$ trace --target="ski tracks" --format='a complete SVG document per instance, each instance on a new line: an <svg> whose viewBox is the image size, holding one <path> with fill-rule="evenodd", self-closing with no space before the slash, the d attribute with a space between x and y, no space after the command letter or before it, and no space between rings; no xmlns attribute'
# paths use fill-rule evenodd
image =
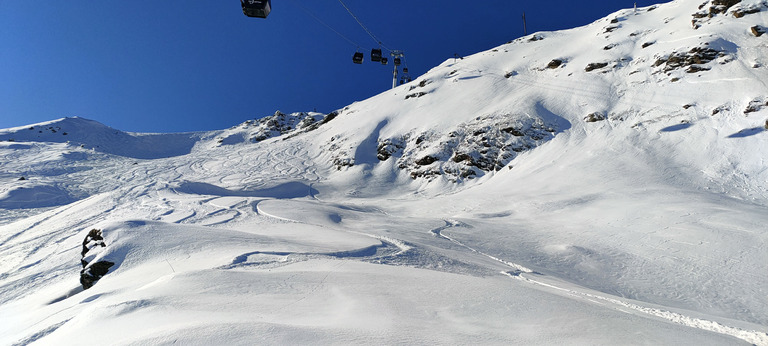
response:
<svg viewBox="0 0 768 346"><path fill-rule="evenodd" d="M628 309L646 315L689 327L730 336L740 339L755 345L768 345L768 333L752 330L747 330L722 324L718 322L687 316L676 312L644 306L634 303L627 302L616 298L561 287L530 278L527 274L543 275L524 266L489 255L467 245L443 233L443 231L455 227L466 227L466 225L458 221L450 220L444 220L446 225L429 231L433 236L444 239L469 250L474 253L481 255L512 268L510 271L502 271L501 274L526 283L566 293L571 296L580 297L589 300L609 303L619 310Z"/></svg>

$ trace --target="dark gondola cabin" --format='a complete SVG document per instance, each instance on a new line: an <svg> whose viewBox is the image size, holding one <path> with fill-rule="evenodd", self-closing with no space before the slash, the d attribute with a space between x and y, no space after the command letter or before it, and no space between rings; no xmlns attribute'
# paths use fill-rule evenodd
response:
<svg viewBox="0 0 768 346"><path fill-rule="evenodd" d="M380 49L372 49L371 54L371 61L376 62L380 62L382 58L382 50Z"/></svg>
<svg viewBox="0 0 768 346"><path fill-rule="evenodd" d="M362 64L362 63L364 59L364 54L361 52L356 52L353 56L353 62L356 64Z"/></svg>
<svg viewBox="0 0 768 346"><path fill-rule="evenodd" d="M398 57L396 57L395 56L394 61L395 66L400 66L401 64L401 59Z"/></svg>
<svg viewBox="0 0 768 346"><path fill-rule="evenodd" d="M263 18L267 18L267 17L271 11L271 0L241 0L242 9L244 14L249 17Z"/></svg>
<svg viewBox="0 0 768 346"><path fill-rule="evenodd" d="M388 63L388 58L384 57L382 57L381 60L381 64L383 65L387 65Z"/></svg>

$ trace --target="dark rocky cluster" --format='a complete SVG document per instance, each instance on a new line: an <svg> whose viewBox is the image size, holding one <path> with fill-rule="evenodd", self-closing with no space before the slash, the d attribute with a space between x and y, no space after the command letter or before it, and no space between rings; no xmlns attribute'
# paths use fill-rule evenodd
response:
<svg viewBox="0 0 768 346"><path fill-rule="evenodd" d="M81 262L83 268L80 273L80 281L84 289L89 289L100 279L107 274L109 270L115 263L108 261L99 261L91 263L87 259L89 253L93 254L95 252L100 248L106 247L102 233L102 231L98 229L92 229L87 235L82 243Z"/></svg>
<svg viewBox="0 0 768 346"><path fill-rule="evenodd" d="M609 65L606 63L600 62L602 63L589 63L585 69L586 72L590 72L594 70L603 68Z"/></svg>
<svg viewBox="0 0 768 346"><path fill-rule="evenodd" d="M251 138L251 142L259 142L274 137L284 135L297 130L308 128L320 122L322 118L305 113L291 114L287 114L277 111L274 115L266 117L250 123L245 123L260 128Z"/></svg>
<svg viewBox="0 0 768 346"><path fill-rule="evenodd" d="M556 130L555 126L546 124L541 119L498 114L479 117L474 120L464 124L444 135L425 133L418 136L394 140L390 139L380 141L379 150L379 159L389 159L393 156L400 156L397 160L398 168L407 171L412 179L423 178L430 179L441 175L450 181L457 182L464 179L469 179L502 169L521 152L529 150L554 137Z"/></svg>
<svg viewBox="0 0 768 346"><path fill-rule="evenodd" d="M658 58L654 65L655 67L664 66L664 72L667 72L681 68L688 67L685 72L692 73L708 70L710 69L701 65L708 63L718 58L726 55L726 53L711 48L703 47L696 47L687 52L682 52L674 53L667 57Z"/></svg>
<svg viewBox="0 0 768 346"><path fill-rule="evenodd" d="M387 139L379 141L377 149L377 158L381 161L385 161L392 156L401 154L406 144L404 140L400 139Z"/></svg>

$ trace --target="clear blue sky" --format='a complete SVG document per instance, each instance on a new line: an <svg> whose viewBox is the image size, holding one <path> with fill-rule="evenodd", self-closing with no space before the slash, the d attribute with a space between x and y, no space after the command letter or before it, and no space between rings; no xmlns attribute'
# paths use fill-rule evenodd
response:
<svg viewBox="0 0 768 346"><path fill-rule="evenodd" d="M367 55L376 44L336 0L272 0L273 11L268 19L245 18L237 0L162 0L104 1L82 0L52 1L4 0L0 2L0 129L71 116L90 118L120 130L142 132L177 132L225 129L247 120L273 114L277 110L288 112L317 110L326 113L390 89L392 67L370 62ZM387 48L404 50L410 73L414 78L456 54L467 55L487 50L523 35L521 15L526 12L529 33L582 26L620 9L633 7L634 1L600 0L589 1L431 0L343 0ZM350 60L357 47L318 22L306 10L358 45L367 54L364 65L356 65ZM637 1L639 7L664 1Z"/></svg>

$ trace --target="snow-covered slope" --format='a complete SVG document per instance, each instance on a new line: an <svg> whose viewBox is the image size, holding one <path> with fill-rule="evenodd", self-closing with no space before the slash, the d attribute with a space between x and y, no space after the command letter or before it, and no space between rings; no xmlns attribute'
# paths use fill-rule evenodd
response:
<svg viewBox="0 0 768 346"><path fill-rule="evenodd" d="M69 145L115 155L144 159L152 159L176 156L189 153L194 145L202 139L203 133L157 134L128 133L113 129L97 122L77 117L71 117L22 127L0 130L0 141L67 143Z"/></svg>
<svg viewBox="0 0 768 346"><path fill-rule="evenodd" d="M424 344L768 344L768 214L768 172L765 161L768 90L768 35L759 36L768 21L768 3L756 0L679 0L652 7L620 11L588 26L565 31L538 33L462 59L451 59L409 83L327 115L313 113L277 114L224 130L190 134L128 134L85 119L71 118L0 131L0 344L212 344L318 344L343 343ZM97 262L110 263L109 272L87 291L79 285L80 269L92 270ZM91 229L101 229L105 247L82 242ZM80 262L84 244L89 250Z"/></svg>

